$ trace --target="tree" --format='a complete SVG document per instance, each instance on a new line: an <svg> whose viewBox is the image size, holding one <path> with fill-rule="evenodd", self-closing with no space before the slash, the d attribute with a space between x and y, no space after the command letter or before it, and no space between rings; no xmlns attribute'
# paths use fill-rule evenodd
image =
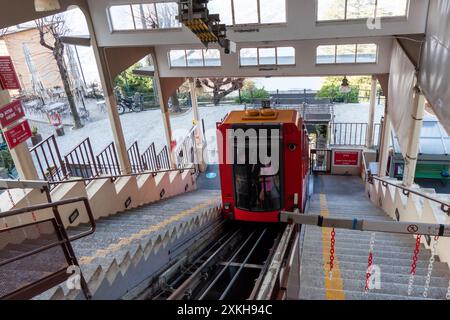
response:
<svg viewBox="0 0 450 320"><path fill-rule="evenodd" d="M63 14L58 14L52 16L35 20L35 23L39 33L40 44L51 51L56 62L67 98L74 123L74 128L78 129L83 127L78 112L73 93L70 86L68 70L64 60L65 45L60 38L68 33L69 29L68 29ZM54 44L49 44L52 40Z"/></svg>
<svg viewBox="0 0 450 320"><path fill-rule="evenodd" d="M123 72L115 78L114 85L119 87L128 95L133 95L137 92L144 94L151 94L153 91L153 82L151 77L141 76L134 74L133 70L142 67L142 63L137 63Z"/></svg>
<svg viewBox="0 0 450 320"><path fill-rule="evenodd" d="M235 91L243 88L245 78L208 78L201 80L201 84L205 87L212 89L213 95L213 102L215 106L219 105L220 101L226 96Z"/></svg>
<svg viewBox="0 0 450 320"><path fill-rule="evenodd" d="M355 103L359 102L359 98L363 96L368 99L371 87L371 78L367 76L352 76L347 78L349 82L351 91L346 94L339 91L342 81L342 77L332 76L334 77L327 77L317 95L318 98L328 98L335 102L341 103L344 102L351 103ZM382 90L379 86L378 91Z"/></svg>
<svg viewBox="0 0 450 320"><path fill-rule="evenodd" d="M245 80L244 83L243 87L241 89L241 93L240 97L236 98L235 101L237 103L253 103L256 99L260 100L264 99L268 99L271 97L270 96L269 92L264 89L266 88L257 88L254 82L250 80Z"/></svg>

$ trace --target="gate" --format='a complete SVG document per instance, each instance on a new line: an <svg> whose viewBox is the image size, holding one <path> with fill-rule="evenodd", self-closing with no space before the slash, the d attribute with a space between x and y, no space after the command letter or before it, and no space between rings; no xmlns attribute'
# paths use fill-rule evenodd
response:
<svg viewBox="0 0 450 320"><path fill-rule="evenodd" d="M312 149L311 151L310 158L311 164L310 166L312 173L330 173L331 171L331 150L323 149Z"/></svg>

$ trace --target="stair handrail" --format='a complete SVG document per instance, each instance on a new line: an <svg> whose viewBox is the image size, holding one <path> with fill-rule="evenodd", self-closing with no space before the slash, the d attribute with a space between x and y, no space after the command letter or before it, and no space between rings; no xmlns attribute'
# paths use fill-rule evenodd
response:
<svg viewBox="0 0 450 320"><path fill-rule="evenodd" d="M93 234L96 229L96 223L87 197L78 197L52 202L49 183L40 181L26 181L0 180L0 189L37 189L45 193L48 203L44 203L10 210L4 212L0 212L0 219L3 219L27 213L33 213L40 210L52 209L53 218L48 219L37 219L33 222L27 222L11 227L4 228L0 230L1 233L38 224L48 221L53 222L58 239L52 243L44 245L14 257L0 261L0 267L26 258L56 247L61 247L63 251L68 266L75 266L80 267L74 251L72 247L71 242ZM69 237L63 223L58 207L79 202L83 202L90 224L89 229L73 236ZM22 295L33 296L46 291L55 285L54 281L63 281L71 276L66 270L54 272L52 275L46 276L16 290L7 293L3 298L13 299ZM80 282L82 291L87 299L91 298L90 292L82 273L80 273Z"/></svg>
<svg viewBox="0 0 450 320"><path fill-rule="evenodd" d="M71 179L63 181L53 182L48 182L49 185L55 185L71 183L79 182L83 182L87 180L93 181L98 180L102 180L109 179L113 182L119 178L128 177L134 177L146 175L151 175L155 177L160 173L175 172L183 173L184 171L193 170L190 175L195 175L197 172L197 166L192 166L194 167L189 167L172 169L168 169L153 171L150 170L134 173L115 175L99 176L91 178L81 178Z"/></svg>
<svg viewBox="0 0 450 320"><path fill-rule="evenodd" d="M440 205L441 210L448 216L450 216L450 203L447 203L439 199L437 199L426 194L410 188L388 181L383 178L374 176L369 169L367 172L367 182L374 185L374 180L380 181L384 187L389 185L401 190L404 195L408 197L411 194L413 194L428 200L436 203Z"/></svg>

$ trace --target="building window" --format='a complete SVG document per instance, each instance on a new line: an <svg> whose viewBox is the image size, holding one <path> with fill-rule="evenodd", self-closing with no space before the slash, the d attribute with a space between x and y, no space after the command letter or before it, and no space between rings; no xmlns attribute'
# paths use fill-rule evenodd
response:
<svg viewBox="0 0 450 320"><path fill-rule="evenodd" d="M351 20L372 18L401 17L406 17L407 15L409 4L409 0L316 0L317 8L317 21Z"/></svg>
<svg viewBox="0 0 450 320"><path fill-rule="evenodd" d="M376 44L343 44L341 45L322 45L317 47L316 56L316 64L332 64L355 63L377 63L377 50L378 48Z"/></svg>
<svg viewBox="0 0 450 320"><path fill-rule="evenodd" d="M254 66L277 65L295 65L295 48L291 47L269 47L265 48L242 48L240 51L240 66Z"/></svg>
<svg viewBox="0 0 450 320"><path fill-rule="evenodd" d="M171 67L212 67L221 66L220 51L216 49L190 49L186 50L169 50L169 62Z"/></svg>
<svg viewBox="0 0 450 320"><path fill-rule="evenodd" d="M112 29L113 31L136 30L157 29L180 28L181 26L176 17L178 14L178 5L174 2L166 2L162 3L136 4L116 5L109 7L109 13Z"/></svg>
<svg viewBox="0 0 450 320"><path fill-rule="evenodd" d="M220 14L221 23L224 23L228 25L262 24L286 23L286 0L209 0L208 7L210 13L216 14Z"/></svg>

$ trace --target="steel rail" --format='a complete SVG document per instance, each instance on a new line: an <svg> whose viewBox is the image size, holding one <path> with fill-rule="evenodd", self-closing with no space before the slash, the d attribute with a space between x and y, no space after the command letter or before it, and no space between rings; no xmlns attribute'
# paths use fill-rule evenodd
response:
<svg viewBox="0 0 450 320"><path fill-rule="evenodd" d="M215 278L205 290L201 296L200 295L199 300L203 300L204 298L209 292L212 288L217 282L227 269L233 261L242 250L248 242L253 236L255 232L253 231L247 238L244 242L233 255L226 263L221 270L216 276Z"/></svg>
<svg viewBox="0 0 450 320"><path fill-rule="evenodd" d="M71 183L78 182L83 182L87 180L98 180L111 179L115 179L123 177L132 177L146 175L151 175L155 176L160 173L173 172L178 172L182 173L185 171L189 170L193 170L195 171L190 174L194 174L198 171L196 167L190 167L186 168L168 169L163 170L153 171L145 171L137 173L124 174L120 175L98 176L99 177L85 178L73 179L55 182L48 182L49 185L55 185Z"/></svg>
<svg viewBox="0 0 450 320"><path fill-rule="evenodd" d="M185 296L189 289L196 286L202 276L201 274L204 268L209 266L222 252L225 247L233 240L238 236L241 229L238 229L208 258L189 278L169 296L167 300L179 300Z"/></svg>

